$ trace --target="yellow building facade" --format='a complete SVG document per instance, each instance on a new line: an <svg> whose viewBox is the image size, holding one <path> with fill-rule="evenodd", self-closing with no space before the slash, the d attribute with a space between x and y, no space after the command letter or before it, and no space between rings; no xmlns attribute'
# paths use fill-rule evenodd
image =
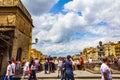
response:
<svg viewBox="0 0 120 80"><path fill-rule="evenodd" d="M115 44L115 54L118 58L119 55L120 58L120 40L119 42Z"/></svg>
<svg viewBox="0 0 120 80"><path fill-rule="evenodd" d="M91 48L85 48L83 51L81 56L83 56L85 60L88 60L90 58L94 59L92 60L97 60L98 58L98 49L96 48L89 47Z"/></svg>
<svg viewBox="0 0 120 80"><path fill-rule="evenodd" d="M46 56L47 55L44 55L39 51L35 49L31 49L28 57L30 61L31 58L38 58L38 60L44 59Z"/></svg>
<svg viewBox="0 0 120 80"><path fill-rule="evenodd" d="M104 50L105 56L114 56L112 57L116 56L115 49L115 43L111 42L107 43L103 45L104 46Z"/></svg>
<svg viewBox="0 0 120 80"><path fill-rule="evenodd" d="M116 57L120 57L120 41L116 42L118 43L110 42L103 44L104 49L104 53L105 55L103 56L106 56L112 59L112 58ZM92 58L94 60L98 60L98 50L99 52L98 48L94 48L90 47L91 48L84 48L83 52L79 55L83 57L84 57L85 61L86 61L90 58Z"/></svg>
<svg viewBox="0 0 120 80"><path fill-rule="evenodd" d="M111 56L116 57L120 56L120 41L119 41L116 43L111 42L104 44L104 48L105 56Z"/></svg>

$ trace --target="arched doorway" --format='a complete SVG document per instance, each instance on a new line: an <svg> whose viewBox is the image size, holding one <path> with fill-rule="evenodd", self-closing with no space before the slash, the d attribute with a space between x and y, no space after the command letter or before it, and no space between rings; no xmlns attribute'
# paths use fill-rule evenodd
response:
<svg viewBox="0 0 120 80"><path fill-rule="evenodd" d="M4 74L5 70L6 70L7 64L6 64L8 60L10 60L12 56L12 50L13 42L13 38L14 34L13 36L14 31L10 31L1 29L3 27L0 27L0 74Z"/></svg>
<svg viewBox="0 0 120 80"><path fill-rule="evenodd" d="M17 52L16 61L21 60L22 52L22 48L18 48Z"/></svg>

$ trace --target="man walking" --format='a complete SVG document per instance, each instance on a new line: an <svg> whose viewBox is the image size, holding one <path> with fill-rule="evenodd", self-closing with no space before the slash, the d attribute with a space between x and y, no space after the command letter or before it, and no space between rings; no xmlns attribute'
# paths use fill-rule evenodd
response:
<svg viewBox="0 0 120 80"><path fill-rule="evenodd" d="M102 76L101 80L112 80L112 76L111 71L109 67L109 62L110 62L107 57L104 57L103 60L103 62L100 69L101 71L101 76Z"/></svg>
<svg viewBox="0 0 120 80"><path fill-rule="evenodd" d="M10 61L8 61L8 64L5 77L4 76L4 80L13 80L13 77L12 70L13 72L12 67L11 65L13 63Z"/></svg>
<svg viewBox="0 0 120 80"><path fill-rule="evenodd" d="M67 59L65 63L66 75L66 80L74 80L73 67L72 58L69 54L67 57Z"/></svg>

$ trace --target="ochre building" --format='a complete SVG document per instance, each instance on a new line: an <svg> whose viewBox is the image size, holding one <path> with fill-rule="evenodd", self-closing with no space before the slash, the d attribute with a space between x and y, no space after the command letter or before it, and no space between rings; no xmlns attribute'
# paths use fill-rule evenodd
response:
<svg viewBox="0 0 120 80"><path fill-rule="evenodd" d="M120 41L116 42L118 43L111 42L104 44L104 48L105 56L111 56L116 57L120 57Z"/></svg>
<svg viewBox="0 0 120 80"><path fill-rule="evenodd" d="M35 49L31 49L29 55L28 56L29 60L33 58L34 60L34 58L38 58L38 60L42 60L46 58L48 56L46 55L45 55L39 51Z"/></svg>
<svg viewBox="0 0 120 80"><path fill-rule="evenodd" d="M13 58L17 60L21 60L21 58L26 57L24 58L28 57L28 55L32 39L32 29L34 26L33 27L31 16L27 10L21 2L20 0L0 0L0 73L3 74L5 70L7 65L7 61L12 58Z"/></svg>
<svg viewBox="0 0 120 80"><path fill-rule="evenodd" d="M115 55L118 57L120 57L120 41L118 41L115 45Z"/></svg>
<svg viewBox="0 0 120 80"><path fill-rule="evenodd" d="M116 56L115 49L115 43L111 42L107 42L109 43L104 44L104 50L105 56L111 57L109 56L114 57Z"/></svg>
<svg viewBox="0 0 120 80"><path fill-rule="evenodd" d="M87 62L89 58L93 58L91 59L96 60L98 59L98 49L96 48L91 47L89 48L85 48L82 53L81 55L81 57L82 55Z"/></svg>

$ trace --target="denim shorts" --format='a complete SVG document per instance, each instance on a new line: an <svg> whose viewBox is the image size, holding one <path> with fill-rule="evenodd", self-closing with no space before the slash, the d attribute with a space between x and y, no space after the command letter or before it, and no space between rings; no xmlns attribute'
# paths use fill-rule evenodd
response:
<svg viewBox="0 0 120 80"><path fill-rule="evenodd" d="M58 66L58 70L62 70L62 66Z"/></svg>

